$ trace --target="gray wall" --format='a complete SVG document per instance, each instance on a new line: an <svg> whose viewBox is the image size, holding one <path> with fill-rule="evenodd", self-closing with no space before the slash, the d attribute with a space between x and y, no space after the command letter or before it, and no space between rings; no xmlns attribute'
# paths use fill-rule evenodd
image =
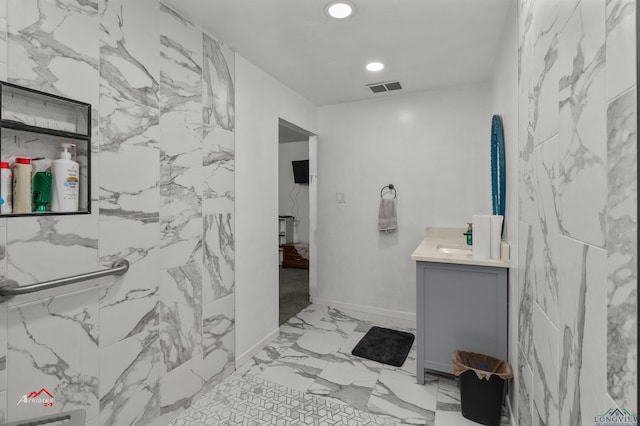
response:
<svg viewBox="0 0 640 426"><path fill-rule="evenodd" d="M318 117L318 281L317 296L321 299L383 309L410 315L415 314L415 262L410 259L411 254L422 240L427 226L465 227L474 213L490 213L490 149L489 138L491 118L489 85L477 84L379 98L371 100L320 107ZM379 233L377 225L381 188L391 183L397 188L398 231L394 233ZM337 192L346 193L346 204L335 203Z"/></svg>

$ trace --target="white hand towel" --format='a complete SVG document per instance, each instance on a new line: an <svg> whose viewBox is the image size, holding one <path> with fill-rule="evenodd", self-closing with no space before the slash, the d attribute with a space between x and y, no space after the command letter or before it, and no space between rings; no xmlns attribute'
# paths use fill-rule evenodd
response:
<svg viewBox="0 0 640 426"><path fill-rule="evenodd" d="M473 215L472 220L473 223L472 228L472 257L475 259L490 259L491 250L490 247L490 215Z"/></svg>
<svg viewBox="0 0 640 426"><path fill-rule="evenodd" d="M384 232L392 232L397 230L397 221L395 199L393 198L382 198L380 202L379 211L378 226L378 230Z"/></svg>
<svg viewBox="0 0 640 426"><path fill-rule="evenodd" d="M497 259L501 258L501 237L502 231L503 215L492 215L491 218L490 228L491 236L490 234L491 246L491 259Z"/></svg>

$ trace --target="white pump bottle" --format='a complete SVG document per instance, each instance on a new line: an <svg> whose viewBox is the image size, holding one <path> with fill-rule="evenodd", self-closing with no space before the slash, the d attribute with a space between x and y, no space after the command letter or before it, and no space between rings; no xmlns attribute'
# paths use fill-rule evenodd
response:
<svg viewBox="0 0 640 426"><path fill-rule="evenodd" d="M51 212L73 212L78 211L79 205L79 167L78 163L72 160L69 150L75 146L73 143L61 143L61 147L64 151L60 154L60 158L52 161L51 169L53 176L53 182L51 208Z"/></svg>

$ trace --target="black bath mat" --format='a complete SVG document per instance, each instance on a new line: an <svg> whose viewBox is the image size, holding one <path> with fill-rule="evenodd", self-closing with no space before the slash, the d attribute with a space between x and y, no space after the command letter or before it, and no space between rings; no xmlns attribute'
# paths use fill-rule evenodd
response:
<svg viewBox="0 0 640 426"><path fill-rule="evenodd" d="M379 327L372 327L354 348L351 355L353 355L386 364L398 367L402 366L407 357L415 338L413 334L405 332Z"/></svg>

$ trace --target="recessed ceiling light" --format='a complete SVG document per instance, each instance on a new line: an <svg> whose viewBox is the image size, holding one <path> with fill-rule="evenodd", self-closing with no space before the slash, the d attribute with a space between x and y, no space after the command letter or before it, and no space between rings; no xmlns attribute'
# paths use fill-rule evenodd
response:
<svg viewBox="0 0 640 426"><path fill-rule="evenodd" d="M371 62L366 65L366 69L369 71L379 71L383 69L384 68L384 64L380 62Z"/></svg>
<svg viewBox="0 0 640 426"><path fill-rule="evenodd" d="M344 1L335 1L328 4L325 10L326 13L329 17L340 20L350 17L354 11L354 6L350 2Z"/></svg>

